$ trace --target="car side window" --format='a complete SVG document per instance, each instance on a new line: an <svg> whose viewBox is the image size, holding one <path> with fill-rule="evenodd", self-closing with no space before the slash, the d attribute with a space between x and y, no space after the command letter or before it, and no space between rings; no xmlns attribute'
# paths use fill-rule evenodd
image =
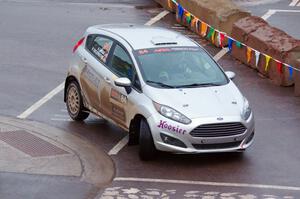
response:
<svg viewBox="0 0 300 199"><path fill-rule="evenodd" d="M123 48L118 45L116 45L113 55L112 54L111 68L118 76L122 77L126 77L130 79L131 81L133 78L133 64L129 56Z"/></svg>
<svg viewBox="0 0 300 199"><path fill-rule="evenodd" d="M132 82L133 86L139 90L141 90L140 87L140 83L137 74L135 70L134 65L129 55L121 46L117 45L116 44L111 60L111 65L110 63L111 70L115 73L120 77L125 77L129 78Z"/></svg>
<svg viewBox="0 0 300 199"><path fill-rule="evenodd" d="M95 36L93 41L92 44L88 46L88 47L90 51L94 56L101 61L101 62L106 63L107 59L108 56L110 51L113 44L113 41L108 38L100 36Z"/></svg>

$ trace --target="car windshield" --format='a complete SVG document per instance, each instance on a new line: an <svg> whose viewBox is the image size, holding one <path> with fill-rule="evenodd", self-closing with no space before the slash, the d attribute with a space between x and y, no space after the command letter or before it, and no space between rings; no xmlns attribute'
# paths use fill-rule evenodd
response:
<svg viewBox="0 0 300 199"><path fill-rule="evenodd" d="M210 56L202 49L198 47L182 47L180 48L165 48L145 49L137 50L136 55L138 58L140 68L145 82L150 85L155 87L170 88L187 88L194 87L217 86L223 85L228 83L228 79L220 68Z"/></svg>

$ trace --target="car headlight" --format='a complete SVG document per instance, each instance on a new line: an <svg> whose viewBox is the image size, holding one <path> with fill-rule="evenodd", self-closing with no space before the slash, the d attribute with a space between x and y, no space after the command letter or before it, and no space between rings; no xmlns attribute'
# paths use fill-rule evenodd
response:
<svg viewBox="0 0 300 199"><path fill-rule="evenodd" d="M180 123L186 124L190 124L192 121L184 115L177 111L172 108L168 107L169 106L159 104L155 102L153 102L154 106L159 113L165 117Z"/></svg>
<svg viewBox="0 0 300 199"><path fill-rule="evenodd" d="M252 111L249 104L248 100L245 98L244 99L244 104L243 108L242 113L241 115L244 120L248 120L250 116Z"/></svg>

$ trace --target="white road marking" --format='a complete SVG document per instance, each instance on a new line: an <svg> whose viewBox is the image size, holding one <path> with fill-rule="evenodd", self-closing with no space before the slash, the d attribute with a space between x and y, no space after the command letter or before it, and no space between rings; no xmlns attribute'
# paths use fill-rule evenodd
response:
<svg viewBox="0 0 300 199"><path fill-rule="evenodd" d="M267 13L262 16L262 19L266 20L276 13L276 11L274 10L269 10Z"/></svg>
<svg viewBox="0 0 300 199"><path fill-rule="evenodd" d="M117 155L120 150L127 145L127 144L129 140L129 135L126 135L125 137L120 140L117 144L118 145L116 145L109 151L108 155Z"/></svg>
<svg viewBox="0 0 300 199"><path fill-rule="evenodd" d="M150 26L157 22L170 13L168 12L170 11L163 10L165 11L163 11L153 18L151 19L146 23L145 24L145 25Z"/></svg>
<svg viewBox="0 0 300 199"><path fill-rule="evenodd" d="M275 13L278 12L283 12L296 13L300 13L300 10L282 10L274 9L269 10L271 11L275 11Z"/></svg>
<svg viewBox="0 0 300 199"><path fill-rule="evenodd" d="M158 183L162 183L179 184L196 185L211 186L230 187L244 187L249 188L268 189L279 190L296 191L300 191L300 187L289 186L271 185L258 184L240 183L233 183L219 182L199 181L178 180L165 179L161 179L141 178L121 177L117 177L113 180L116 181L135 182L141 182Z"/></svg>
<svg viewBox="0 0 300 199"><path fill-rule="evenodd" d="M228 48L224 48L216 54L213 58L216 60L214 61L219 61L222 57L228 53L229 49Z"/></svg>
<svg viewBox="0 0 300 199"><path fill-rule="evenodd" d="M278 12L283 12L296 13L300 13L300 10L276 10L276 9L274 10L272 9L270 10L261 17L265 20L266 20L272 16L273 15L277 13ZM300 3L297 5L300 6Z"/></svg>
<svg viewBox="0 0 300 199"><path fill-rule="evenodd" d="M71 119L63 118L52 118L49 120L54 121L69 121L67 122L73 121Z"/></svg>
<svg viewBox="0 0 300 199"><path fill-rule="evenodd" d="M65 114L66 115L58 114L54 114L54 117L57 118L70 118L70 116Z"/></svg>
<svg viewBox="0 0 300 199"><path fill-rule="evenodd" d="M288 5L291 6L296 6L296 4L297 4L299 0L292 0L292 2Z"/></svg>
<svg viewBox="0 0 300 199"><path fill-rule="evenodd" d="M44 104L52 98L57 94L63 90L64 88L65 83L64 82L62 83L50 92L45 96L30 107L16 118L25 119L32 114L32 113L38 109Z"/></svg>

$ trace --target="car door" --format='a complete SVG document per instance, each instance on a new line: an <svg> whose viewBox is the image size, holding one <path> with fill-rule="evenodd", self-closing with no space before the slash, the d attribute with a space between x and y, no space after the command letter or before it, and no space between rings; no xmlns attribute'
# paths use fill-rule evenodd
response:
<svg viewBox="0 0 300 199"><path fill-rule="evenodd" d="M87 37L86 48L86 52L83 56L82 59L84 63L84 66L80 76L80 81L84 98L88 104L90 109L94 109L93 112L101 112L101 96L100 98L101 85L104 81L102 72L102 68L105 68L110 51L113 45L113 40L104 36L100 35L90 35Z"/></svg>
<svg viewBox="0 0 300 199"><path fill-rule="evenodd" d="M120 44L116 44L113 49L111 53L110 59L108 65L108 69L105 77L106 81L104 84L103 90L101 92L101 103L105 113L113 120L119 125L125 128L128 128L128 123L130 110L134 106L132 102L132 98L136 92L140 91L140 85L133 62L129 54L125 48ZM120 77L126 77L131 80L133 85L133 89L131 94L127 94L125 88L116 86L114 83L114 80Z"/></svg>

